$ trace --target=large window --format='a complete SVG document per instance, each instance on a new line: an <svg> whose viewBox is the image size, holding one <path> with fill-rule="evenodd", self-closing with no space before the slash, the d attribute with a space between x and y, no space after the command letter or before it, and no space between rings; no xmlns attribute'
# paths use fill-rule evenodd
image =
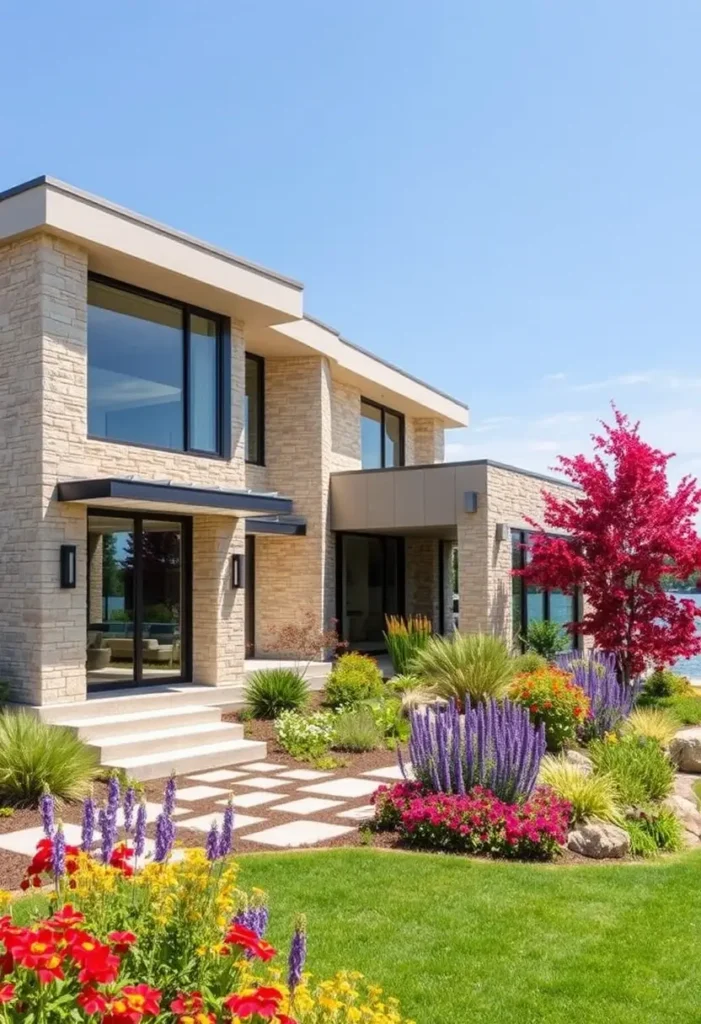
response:
<svg viewBox="0 0 701 1024"><path fill-rule="evenodd" d="M246 462L263 465L265 461L264 442L264 361L262 357L247 354L245 372L245 440Z"/></svg>
<svg viewBox="0 0 701 1024"><path fill-rule="evenodd" d="M404 417L386 408L362 398L361 403L361 447L362 469L390 468L404 465Z"/></svg>
<svg viewBox="0 0 701 1024"><path fill-rule="evenodd" d="M521 638L525 636L529 623L536 620L549 620L565 625L579 620L579 596L576 591L572 596L557 590L545 590L528 585L522 577L512 576L512 625L514 645L523 647ZM512 550L512 569L522 569L528 564L530 539L532 535L529 531L511 530ZM578 637L574 636L572 646L577 647Z"/></svg>
<svg viewBox="0 0 701 1024"><path fill-rule="evenodd" d="M91 276L88 286L88 434L94 437L140 445L229 457L229 407L228 402L229 370L226 321L221 317Z"/></svg>

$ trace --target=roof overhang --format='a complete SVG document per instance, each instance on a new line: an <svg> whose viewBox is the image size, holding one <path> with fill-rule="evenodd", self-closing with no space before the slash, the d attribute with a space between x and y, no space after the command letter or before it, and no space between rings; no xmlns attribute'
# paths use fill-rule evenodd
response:
<svg viewBox="0 0 701 1024"><path fill-rule="evenodd" d="M289 515L291 516L276 516L272 517L262 516L246 520L246 534L256 535L285 536L306 536L307 526L305 517Z"/></svg>
<svg viewBox="0 0 701 1024"><path fill-rule="evenodd" d="M261 327L300 318L303 311L301 284L136 213L52 178L44 176L0 193L0 240L7 240L42 229L73 241L87 251L90 270L157 292L245 321L248 326Z"/></svg>
<svg viewBox="0 0 701 1024"><path fill-rule="evenodd" d="M137 479L108 477L98 479L65 481L57 484L57 500L64 502L74 502L88 505L190 514L215 514L238 517L259 513L273 516L277 514L288 515L292 510L292 499L285 497L245 490L228 490L175 483L146 481Z"/></svg>

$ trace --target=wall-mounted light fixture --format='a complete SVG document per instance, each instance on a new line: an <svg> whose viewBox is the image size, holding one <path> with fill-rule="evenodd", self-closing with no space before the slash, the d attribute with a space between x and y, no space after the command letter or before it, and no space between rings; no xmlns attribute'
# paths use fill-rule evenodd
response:
<svg viewBox="0 0 701 1024"><path fill-rule="evenodd" d="M60 546L60 584L61 588L75 588L77 579L77 549L76 545L64 544Z"/></svg>
<svg viewBox="0 0 701 1024"><path fill-rule="evenodd" d="M508 523L498 523L496 529L496 538L498 542L507 542L510 538L510 528Z"/></svg>
<svg viewBox="0 0 701 1024"><path fill-rule="evenodd" d="M244 588L244 558L243 554L237 553L232 555L231 582L232 589Z"/></svg>
<svg viewBox="0 0 701 1024"><path fill-rule="evenodd" d="M477 511L478 503L478 493L473 491L464 491L464 511L467 513L473 513Z"/></svg>

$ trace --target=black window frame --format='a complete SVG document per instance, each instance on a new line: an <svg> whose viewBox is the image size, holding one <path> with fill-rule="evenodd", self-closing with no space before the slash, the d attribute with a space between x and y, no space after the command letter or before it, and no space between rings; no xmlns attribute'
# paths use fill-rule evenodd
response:
<svg viewBox="0 0 701 1024"><path fill-rule="evenodd" d="M383 614L387 614L386 610L388 585L387 557L387 547L390 540L396 541L397 561L397 585L398 611L390 613L405 617L407 604L406 585L406 537L394 534L382 534L359 531L340 531L335 533L335 596L337 629L340 641L347 642L344 629L343 580L346 564L344 553L344 538L352 536L379 540L383 550L383 563L382 596ZM378 640L377 651L384 651L385 645Z"/></svg>
<svg viewBox="0 0 701 1024"><path fill-rule="evenodd" d="M265 466L265 358L254 353L246 352L245 356L246 362L251 362L255 364L259 394L257 421L258 450L256 458L248 458L248 435L246 431L245 454L245 462L250 465ZM245 397L245 382L244 384L244 399Z"/></svg>
<svg viewBox="0 0 701 1024"><path fill-rule="evenodd" d="M126 440L88 433L88 439L106 443L122 445L224 461L230 461L232 452L231 437L231 334L230 319L224 315L100 274L89 272L87 282L93 282L168 305L181 311L182 317L183 359L183 447L169 447L137 441ZM191 426L190 422L191 400L190 370L191 354L190 320L193 315L212 320L217 324L217 352L216 365L217 371L216 448L214 452L196 448L190 445ZM89 406L89 393L86 400Z"/></svg>
<svg viewBox="0 0 701 1024"><path fill-rule="evenodd" d="M361 464L363 455L362 448L362 420L363 416L362 412L363 404L368 405L380 411L381 415L380 423L381 431L381 448L380 452L381 458L381 469L392 468L401 468L406 465L405 450L405 438L406 434L405 415L396 410L376 402L361 395L360 419L361 417ZM388 413L398 418L400 427L400 436L399 440L400 458L399 466L393 466L387 467L386 458L386 433L385 420L387 412Z"/></svg>
<svg viewBox="0 0 701 1024"><path fill-rule="evenodd" d="M522 569L526 567L526 552L529 538L537 531L529 530L510 529L511 541L512 569ZM520 625L518 634L512 638L514 646L518 645L521 652L525 652L525 644L523 640L527 629L528 622L527 595L528 585L523 576L512 576L512 583L517 582L520 586L520 600L521 604ZM581 621L582 610L580 589L575 587L572 594L572 605L574 616L571 621L576 624ZM547 588L539 588L543 596L543 614L544 621L550 621L550 605L551 591ZM573 637L572 649L576 651L581 649L581 634L575 633ZM515 544L515 538L518 538L519 556L518 565L513 567L513 552Z"/></svg>

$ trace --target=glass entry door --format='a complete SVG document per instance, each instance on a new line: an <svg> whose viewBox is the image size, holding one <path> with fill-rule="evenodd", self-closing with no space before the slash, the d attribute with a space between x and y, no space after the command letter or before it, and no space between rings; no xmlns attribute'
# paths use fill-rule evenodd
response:
<svg viewBox="0 0 701 1024"><path fill-rule="evenodd" d="M404 610L404 551L403 538L393 536L353 534L339 534L338 596L339 616L343 639L355 650L382 650L384 646L383 636L386 615L402 614Z"/></svg>
<svg viewBox="0 0 701 1024"><path fill-rule="evenodd" d="M90 511L88 517L88 592L86 666L88 686L92 689L112 686L159 682L188 676L190 583L190 521L178 518L124 514L108 511Z"/></svg>

